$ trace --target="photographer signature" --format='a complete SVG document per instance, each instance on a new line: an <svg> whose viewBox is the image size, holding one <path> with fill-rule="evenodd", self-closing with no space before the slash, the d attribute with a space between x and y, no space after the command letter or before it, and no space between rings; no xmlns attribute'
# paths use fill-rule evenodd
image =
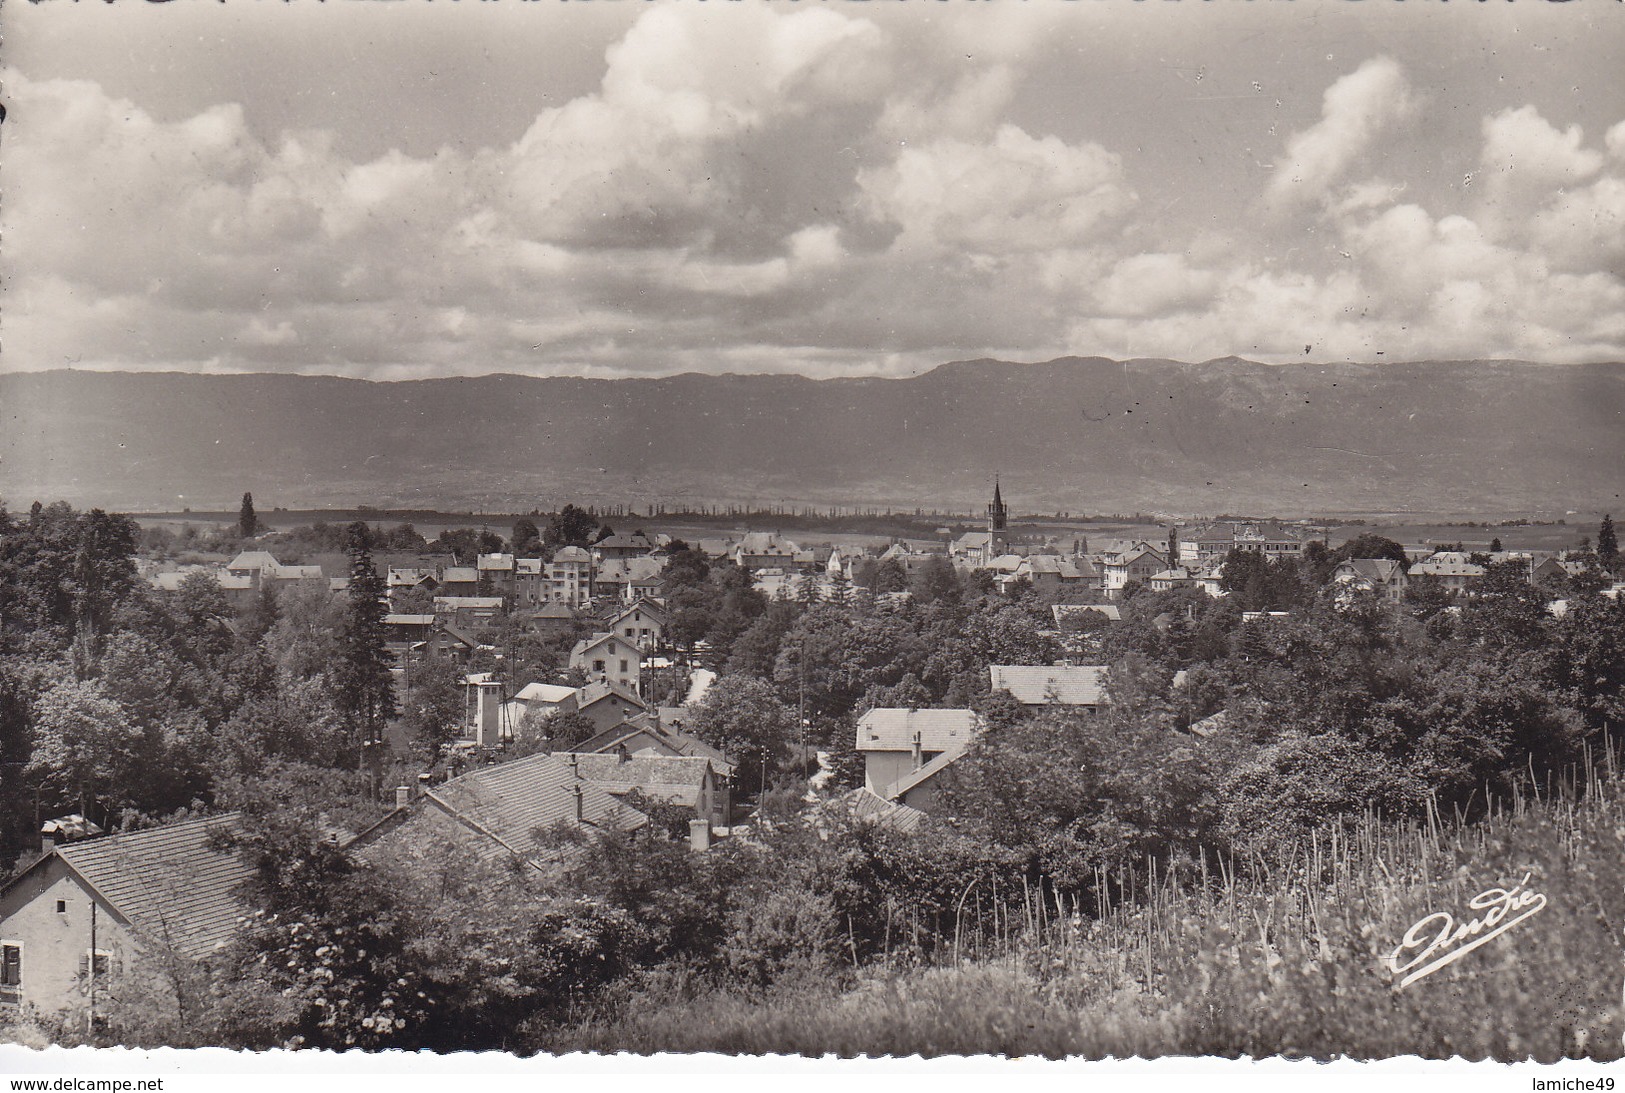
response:
<svg viewBox="0 0 1625 1093"><path fill-rule="evenodd" d="M1402 989L1460 958L1543 909L1547 903L1546 895L1526 888L1531 875L1527 873L1510 889L1490 888L1474 897L1469 903L1470 910L1487 912L1458 925L1448 912L1436 912L1424 917L1411 926L1398 948L1386 959L1395 974L1403 975L1396 987Z"/></svg>

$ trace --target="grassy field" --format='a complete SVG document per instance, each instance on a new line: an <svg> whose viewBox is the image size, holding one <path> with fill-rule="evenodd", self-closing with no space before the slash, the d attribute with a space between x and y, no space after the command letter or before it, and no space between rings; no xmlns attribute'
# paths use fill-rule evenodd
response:
<svg viewBox="0 0 1625 1093"><path fill-rule="evenodd" d="M1625 794L1618 776L1591 771L1565 794L1498 801L1481 822L1393 825L1370 820L1324 831L1281 861L1210 864L1195 880L1155 880L1130 903L1092 920L1031 893L1019 911L965 939L958 960L941 967L866 971L845 990L820 981L782 986L765 998L663 983L629 1000L614 1019L578 1025L550 1049L864 1055L973 1054L1107 1057L1186 1055L1386 1058L1394 1056L1618 1060L1625 1034ZM1468 903L1490 888L1510 889L1528 876L1523 888L1546 896L1544 909L1402 990L1387 958L1414 923L1437 911L1463 923L1476 914Z"/></svg>

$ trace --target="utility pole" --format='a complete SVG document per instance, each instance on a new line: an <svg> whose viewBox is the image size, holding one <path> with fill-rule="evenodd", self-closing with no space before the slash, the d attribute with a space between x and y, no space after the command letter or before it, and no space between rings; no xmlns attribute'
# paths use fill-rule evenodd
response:
<svg viewBox="0 0 1625 1093"><path fill-rule="evenodd" d="M799 674L798 721L798 762L805 778L805 761L806 757L805 734L807 725L806 710L806 657L805 634L802 634L800 653L798 657Z"/></svg>
<svg viewBox="0 0 1625 1093"><path fill-rule="evenodd" d="M94 1036L95 1026L96 981L97 925L97 903L93 893L90 899L90 952L87 966L89 993L89 1005L87 1015L87 1032Z"/></svg>

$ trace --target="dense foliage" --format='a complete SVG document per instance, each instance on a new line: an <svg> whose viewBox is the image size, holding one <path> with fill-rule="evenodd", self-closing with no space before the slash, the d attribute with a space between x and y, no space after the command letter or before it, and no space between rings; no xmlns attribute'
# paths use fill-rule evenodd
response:
<svg viewBox="0 0 1625 1093"><path fill-rule="evenodd" d="M646 801L655 822L636 834L589 839L553 832L548 865L484 862L450 845L382 859L342 855L333 840L379 816L378 789L439 761L462 713L457 671L447 659L414 662L399 710L384 643L378 534L363 524L311 533L349 552L348 593L300 581L233 606L207 573L160 594L135 576L143 536L128 518L52 505L0 519L0 851L9 863L31 847L39 818L76 810L112 829L230 807L253 818L242 846L257 866L252 915L233 950L204 966L165 964L165 993L127 997L106 1035L142 1042L525 1050L586 1041L648 999L725 998L744 1006L780 991L843 989L871 975L1011 952L1012 937L1033 939L1032 959L1082 959L1058 940L1052 908L1076 930L1143 902L1149 879L1200 904L1211 867L1224 860L1231 885L1268 885L1276 867L1329 824L1403 825L1448 814L1470 828L1522 787L1552 783L1588 754L1606 754L1625 714L1625 602L1604 595L1608 562L1599 549L1588 570L1536 588L1519 562L1491 563L1463 596L1421 580L1397 603L1330 579L1346 557L1404 558L1396 543L1372 537L1286 561L1236 553L1225 564L1226 596L1136 587L1121 600L1121 620L1060 630L1049 608L1075 593L1015 585L1008 594L938 558L867 562L828 594L765 596L742 568L672 543L665 575L672 659L719 673L685 728L736 762L735 793L761 805L750 832L696 855L681 838L687 815ZM862 782L854 722L874 705L975 708L986 729L945 779L944 810L913 834L858 823L829 799ZM990 689L988 666L1062 660L1107 667L1107 703L1097 712L1022 704ZM506 615L487 625L465 668L560 682L578 627L537 635ZM516 523L514 538L545 551L595 540L606 528L570 506L546 520ZM522 723L518 753L573 744L595 731L585 716ZM493 546L488 532L447 532L434 547L463 562ZM1251 968L1191 970L1269 996L1275 974ZM1200 1023L1150 1043L1215 1047ZM1227 1036L1253 1011L1236 1002ZM804 779L823 752L816 793ZM1302 983L1281 998L1320 997Z"/></svg>

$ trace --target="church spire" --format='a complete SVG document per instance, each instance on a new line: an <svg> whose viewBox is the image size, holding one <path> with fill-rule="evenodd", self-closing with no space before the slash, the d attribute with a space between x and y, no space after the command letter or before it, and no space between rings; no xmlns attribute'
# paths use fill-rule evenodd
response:
<svg viewBox="0 0 1625 1093"><path fill-rule="evenodd" d="M1001 533L1005 531L1007 526L1007 509L1003 502L999 479L996 474L995 489L992 502L987 509L989 533Z"/></svg>

